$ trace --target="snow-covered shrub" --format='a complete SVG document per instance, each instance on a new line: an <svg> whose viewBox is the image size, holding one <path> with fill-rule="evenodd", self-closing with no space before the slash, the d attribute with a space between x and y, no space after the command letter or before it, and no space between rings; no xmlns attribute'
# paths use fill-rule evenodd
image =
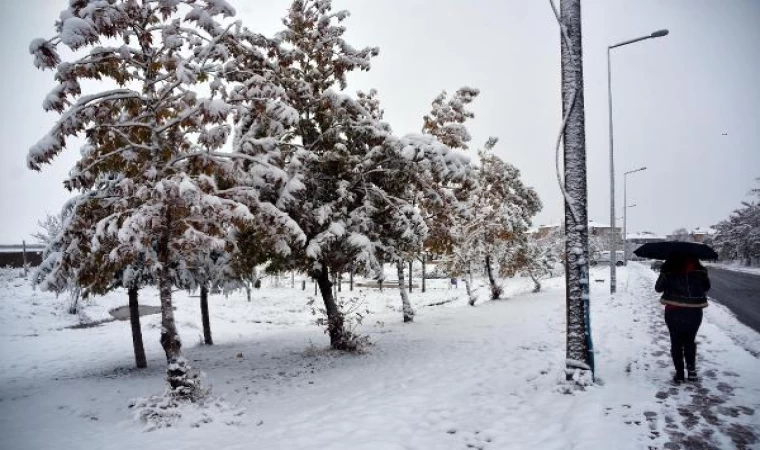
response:
<svg viewBox="0 0 760 450"><path fill-rule="evenodd" d="M362 325L363 321L370 313L365 301L366 299L364 295L360 296L356 296L345 299L337 299L338 306L343 313L344 340L342 344L345 350L352 352L364 352L372 344L368 335L359 332L358 328ZM315 323L319 326L324 327L325 333L329 333L330 318L327 313L324 307L317 306L315 297L308 297L308 304L311 308L312 315L317 316Z"/></svg>
<svg viewBox="0 0 760 450"><path fill-rule="evenodd" d="M189 402L184 398L180 398L168 391L163 395L132 399L129 404L129 408L133 410L133 419L145 426L144 431L152 431L163 428L183 426L194 428L213 422L220 422L227 425L242 425L242 419L245 413L244 409L232 406L225 399L217 397L211 394L210 389L206 389L202 394L194 397Z"/></svg>

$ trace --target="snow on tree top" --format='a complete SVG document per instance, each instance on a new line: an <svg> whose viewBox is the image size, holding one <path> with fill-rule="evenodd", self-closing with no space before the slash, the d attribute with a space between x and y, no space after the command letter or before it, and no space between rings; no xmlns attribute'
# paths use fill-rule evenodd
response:
<svg viewBox="0 0 760 450"><path fill-rule="evenodd" d="M64 18L62 23L60 37L62 43L73 49L78 48L82 46L96 41L98 37L98 34L91 21L77 17L71 17Z"/></svg>
<svg viewBox="0 0 760 450"><path fill-rule="evenodd" d="M339 237L345 234L345 227L342 223L338 222L332 222L329 227L328 231L338 237Z"/></svg>

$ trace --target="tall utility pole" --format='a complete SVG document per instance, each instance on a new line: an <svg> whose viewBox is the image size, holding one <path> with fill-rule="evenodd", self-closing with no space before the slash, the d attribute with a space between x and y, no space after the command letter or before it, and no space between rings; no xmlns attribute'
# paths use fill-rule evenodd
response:
<svg viewBox="0 0 760 450"><path fill-rule="evenodd" d="M566 373L568 380L586 372L593 379L594 364L590 325L589 303L588 238L586 164L582 53L581 14L580 0L560 0L560 19L562 31L561 53L563 116L566 120L563 137L564 143L564 181L566 252L566 310L567 314Z"/></svg>

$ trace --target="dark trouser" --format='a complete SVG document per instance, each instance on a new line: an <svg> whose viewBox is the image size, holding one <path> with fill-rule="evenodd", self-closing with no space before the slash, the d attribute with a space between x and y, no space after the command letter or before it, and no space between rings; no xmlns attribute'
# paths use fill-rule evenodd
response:
<svg viewBox="0 0 760 450"><path fill-rule="evenodd" d="M702 308L698 308L681 307L679 308L668 308L665 312L665 321L669 331L671 343L671 354L677 374L684 375L684 359L685 361L687 370L695 370L696 347L695 338L702 321L703 313Z"/></svg>

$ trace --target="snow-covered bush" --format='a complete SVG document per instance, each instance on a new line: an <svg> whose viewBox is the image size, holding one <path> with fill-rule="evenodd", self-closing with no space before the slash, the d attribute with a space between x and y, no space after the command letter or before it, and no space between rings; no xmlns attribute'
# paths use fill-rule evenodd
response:
<svg viewBox="0 0 760 450"><path fill-rule="evenodd" d="M144 425L144 431L148 432L163 428L178 427L198 428L206 424L216 422L228 425L243 425L244 409L231 406L225 399L213 395L210 388L206 388L202 391L196 392L189 403L186 398L179 398L173 392L168 392L164 395L132 399L129 404L134 420Z"/></svg>
<svg viewBox="0 0 760 450"><path fill-rule="evenodd" d="M366 304L366 297L362 295L350 297L346 299L337 299L337 303L344 316L344 348L341 349L352 352L364 352L372 343L368 335L359 332L359 328L362 324L364 319L371 314L369 309ZM329 329L330 319L325 308L316 305L316 299L310 296L307 303L311 310L312 315L316 316L315 323L319 326L324 328L326 334L329 334Z"/></svg>

